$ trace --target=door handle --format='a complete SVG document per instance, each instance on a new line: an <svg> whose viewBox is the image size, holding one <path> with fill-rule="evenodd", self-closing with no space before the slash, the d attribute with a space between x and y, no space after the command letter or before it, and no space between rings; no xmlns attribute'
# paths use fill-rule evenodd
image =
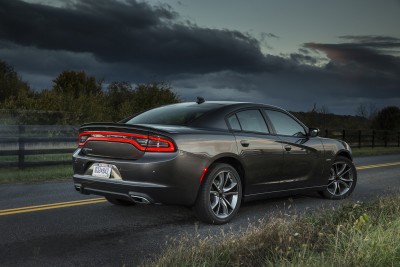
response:
<svg viewBox="0 0 400 267"><path fill-rule="evenodd" d="M291 151L292 147L289 145L285 145L284 147L286 151L289 151L287 152Z"/></svg>
<svg viewBox="0 0 400 267"><path fill-rule="evenodd" d="M243 147L248 147L250 143L246 140L241 140L240 142Z"/></svg>

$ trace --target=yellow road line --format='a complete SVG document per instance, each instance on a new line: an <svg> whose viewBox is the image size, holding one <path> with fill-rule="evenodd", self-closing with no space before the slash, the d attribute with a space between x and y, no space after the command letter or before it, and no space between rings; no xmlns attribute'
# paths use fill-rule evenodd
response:
<svg viewBox="0 0 400 267"><path fill-rule="evenodd" d="M31 206L22 207L18 208L15 208L0 210L0 216L15 214L31 212L45 210L56 209L60 208L77 206L93 204L105 202L107 201L103 198L92 198L92 199L63 202ZM357 170L361 170L375 168L393 166L400 165L400 162L392 162L390 163L376 164L372 165L368 165L356 167Z"/></svg>
<svg viewBox="0 0 400 267"><path fill-rule="evenodd" d="M34 206L30 206L18 208L10 209L0 210L0 216L15 214L22 213L38 211L43 210L56 209L60 208L78 206L92 204L101 203L107 201L103 198L94 198L94 199L63 202L48 204Z"/></svg>
<svg viewBox="0 0 400 267"><path fill-rule="evenodd" d="M355 169L360 170L375 168L384 167L399 165L400 165L400 162L390 162L392 163L388 163L378 164L372 165L360 166Z"/></svg>

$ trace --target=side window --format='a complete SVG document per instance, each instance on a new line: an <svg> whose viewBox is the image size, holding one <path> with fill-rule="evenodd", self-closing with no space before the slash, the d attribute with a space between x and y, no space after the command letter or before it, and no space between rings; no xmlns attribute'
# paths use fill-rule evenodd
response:
<svg viewBox="0 0 400 267"><path fill-rule="evenodd" d="M247 111L243 111L236 113L238 119L241 127L243 131L256 132L265 133L269 133L269 131L266 124L264 119L260 111L258 110L245 110Z"/></svg>
<svg viewBox="0 0 400 267"><path fill-rule="evenodd" d="M305 136L305 131L303 127L295 120L286 114L278 111L270 110L265 110L275 129L277 133L277 134L281 135L294 136Z"/></svg>
<svg viewBox="0 0 400 267"><path fill-rule="evenodd" d="M236 131L241 131L241 129L238 119L237 120L236 114L233 115L228 118L228 121L231 128L232 129Z"/></svg>

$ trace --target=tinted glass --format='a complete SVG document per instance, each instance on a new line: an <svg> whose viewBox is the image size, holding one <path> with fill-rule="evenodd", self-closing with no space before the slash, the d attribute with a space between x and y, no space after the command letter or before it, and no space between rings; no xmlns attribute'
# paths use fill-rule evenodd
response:
<svg viewBox="0 0 400 267"><path fill-rule="evenodd" d="M268 116L276 130L277 134L281 135L296 136L303 136L305 135L305 131L303 127L295 120L291 117L284 113L277 111L269 110L265 110Z"/></svg>
<svg viewBox="0 0 400 267"><path fill-rule="evenodd" d="M236 116L237 115L233 115L228 118L228 121L230 125L231 129L238 131L242 130L241 129L239 122Z"/></svg>
<svg viewBox="0 0 400 267"><path fill-rule="evenodd" d="M151 124L174 125L181 125L179 126L187 125L188 123L193 121L201 116L205 113L215 108L215 106L199 105L186 105L178 104L176 105L170 105L157 108L144 112L127 121L126 124Z"/></svg>
<svg viewBox="0 0 400 267"><path fill-rule="evenodd" d="M269 133L269 131L262 115L259 110L247 110L245 111L241 111L236 114L240 124L243 131L257 132L264 133Z"/></svg>

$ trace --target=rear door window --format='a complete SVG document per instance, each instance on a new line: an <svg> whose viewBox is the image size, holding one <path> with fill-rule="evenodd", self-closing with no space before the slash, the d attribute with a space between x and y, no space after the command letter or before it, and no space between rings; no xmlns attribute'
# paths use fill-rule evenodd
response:
<svg viewBox="0 0 400 267"><path fill-rule="evenodd" d="M228 122L230 123L231 129L236 130L240 130L250 132L264 133L269 133L269 131L265 121L260 111L258 110L246 110L244 111L240 111L228 118Z"/></svg>

